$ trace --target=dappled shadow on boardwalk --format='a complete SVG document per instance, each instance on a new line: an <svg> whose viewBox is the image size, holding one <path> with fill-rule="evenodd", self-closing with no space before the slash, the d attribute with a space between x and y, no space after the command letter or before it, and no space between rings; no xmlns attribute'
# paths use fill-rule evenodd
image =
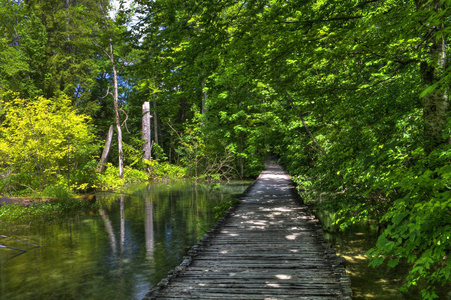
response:
<svg viewBox="0 0 451 300"><path fill-rule="evenodd" d="M223 224L212 231L197 245L193 248L180 266L147 295L147 299L307 299L350 299L351 293L349 278L346 274L342 262L324 240L318 222L311 214L308 208L296 201L293 184L288 174L277 164L268 164L246 195L239 206Z"/></svg>

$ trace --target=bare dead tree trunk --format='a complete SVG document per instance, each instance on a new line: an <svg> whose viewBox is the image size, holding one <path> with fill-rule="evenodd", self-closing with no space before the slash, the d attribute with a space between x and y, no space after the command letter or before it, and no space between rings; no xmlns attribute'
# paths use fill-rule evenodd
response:
<svg viewBox="0 0 451 300"><path fill-rule="evenodd" d="M97 169L99 173L102 173L105 169L105 164L107 163L109 152L110 152L111 144L113 136L113 125L110 125L104 148L102 153L99 165Z"/></svg>
<svg viewBox="0 0 451 300"><path fill-rule="evenodd" d="M151 119L150 110L150 103L146 101L146 102L143 103L142 110L142 139L144 140L143 147L143 159L151 160L151 138L150 117Z"/></svg>
<svg viewBox="0 0 451 300"><path fill-rule="evenodd" d="M112 66L113 74L114 88L114 92L113 96L114 100L115 118L118 136L118 156L119 164L118 166L119 170L118 174L119 178L123 178L123 161L122 138L122 134L120 120L119 116L118 99L118 89L117 72L115 67L114 58L112 39L110 37L110 53L109 55Z"/></svg>
<svg viewBox="0 0 451 300"><path fill-rule="evenodd" d="M107 50L100 46L98 42L94 39L92 39L93 44L102 49L104 53L110 60L113 73L114 91L113 96L115 115L115 120L118 136L118 161L119 159L118 168L119 169L118 174L119 178L123 179L123 161L122 138L121 124L120 122L118 102L118 86L117 73L116 66L114 60L113 42L112 38L109 38L109 49ZM107 8L108 2L99 1L100 8L103 13L103 16L107 30L110 30L108 22L107 12Z"/></svg>

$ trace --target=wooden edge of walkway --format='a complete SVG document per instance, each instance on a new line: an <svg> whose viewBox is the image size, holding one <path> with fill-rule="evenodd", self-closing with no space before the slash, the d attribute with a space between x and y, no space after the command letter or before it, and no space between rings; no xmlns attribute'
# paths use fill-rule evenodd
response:
<svg viewBox="0 0 451 300"><path fill-rule="evenodd" d="M153 286L143 299L144 300L150 300L157 299L161 291L167 287L169 283L184 273L184 272L191 264L197 255L207 248L210 242L222 228L223 226L228 220L241 202L241 201L234 204L221 216L213 227L205 233L203 237L198 242L187 251L187 255L183 257L182 263L168 272L168 276L160 281L157 285ZM290 192L297 203L305 207L312 217L310 222L313 222L316 227L318 242L322 244L324 248L324 256L334 263L331 265L335 267L335 273L340 279L342 285L343 295L336 299L348 300L352 299L352 293L350 276L346 272L346 259L337 255L335 250L329 242L324 238L324 234L321 225L320 221L313 213L309 207L305 204L294 186L291 186ZM249 193L259 180L263 173L263 172L252 182L240 196L239 200L243 200Z"/></svg>
<svg viewBox="0 0 451 300"><path fill-rule="evenodd" d="M325 250L325 254L324 256L329 258L329 259L334 262L331 266L335 267L336 275L340 276L340 281L343 285L343 296L338 299L345 300L351 300L352 296L351 279L349 274L347 274L346 269L346 259L343 257L337 255L335 248L333 248L332 244L325 239L324 234L320 220L318 219L310 208L310 207L306 205L297 191L295 186L290 187L290 191L295 201L300 205L305 206L307 211L309 212L312 217L311 221L315 222L318 241L321 242Z"/></svg>

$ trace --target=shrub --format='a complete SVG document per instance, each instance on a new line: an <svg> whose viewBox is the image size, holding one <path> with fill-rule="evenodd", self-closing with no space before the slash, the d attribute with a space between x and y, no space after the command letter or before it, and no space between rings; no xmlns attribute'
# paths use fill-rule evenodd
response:
<svg viewBox="0 0 451 300"><path fill-rule="evenodd" d="M85 175L93 172L93 165L92 160L97 148L94 142L94 135L90 129L90 117L80 114L72 107L71 102L65 95L55 99L47 99L43 97L38 97L34 99L23 99L13 96L0 99L0 114L3 120L0 126L0 173L9 179L8 183L1 186L0 192L15 192L26 189L33 191L42 191L45 187L58 183L61 175L65 180L65 184L70 187L76 180L91 181L94 177Z"/></svg>
<svg viewBox="0 0 451 300"><path fill-rule="evenodd" d="M179 166L170 164L166 162L160 162L156 160L144 160L147 167L149 173L149 177L152 179L164 178L173 179L184 178L187 172L186 168Z"/></svg>

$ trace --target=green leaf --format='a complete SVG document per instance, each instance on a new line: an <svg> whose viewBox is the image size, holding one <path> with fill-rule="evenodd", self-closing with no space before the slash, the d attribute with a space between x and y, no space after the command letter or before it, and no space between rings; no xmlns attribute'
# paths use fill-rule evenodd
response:
<svg viewBox="0 0 451 300"><path fill-rule="evenodd" d="M425 88L421 93L419 97L422 98L428 94L436 90L439 85L439 82L436 83Z"/></svg>
<svg viewBox="0 0 451 300"><path fill-rule="evenodd" d="M390 259L387 263L388 266L392 268L398 265L400 260L401 259L398 258L394 259Z"/></svg>

